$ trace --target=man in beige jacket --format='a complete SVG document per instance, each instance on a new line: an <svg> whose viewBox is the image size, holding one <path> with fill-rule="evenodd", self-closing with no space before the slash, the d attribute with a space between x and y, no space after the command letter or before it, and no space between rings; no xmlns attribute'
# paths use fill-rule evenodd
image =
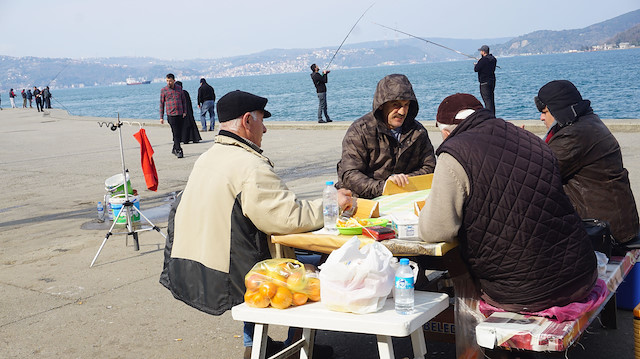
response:
<svg viewBox="0 0 640 359"><path fill-rule="evenodd" d="M165 252L165 266L160 282L169 289L176 298L202 311L218 316L244 301L245 284L244 277L256 263L271 257L273 245L269 239L270 234L285 234L305 232L323 227L322 200L300 200L277 175L270 160L262 154L261 146L262 136L267 131L262 119L272 116L265 108L268 99L237 90L224 95L218 102L217 109L221 129L215 140L215 144L197 160L190 175L185 189L178 202L173 220L170 215L168 246ZM337 193L340 208L347 209L351 204L350 191L342 190ZM252 343L252 325L245 326L245 345L249 354Z"/></svg>

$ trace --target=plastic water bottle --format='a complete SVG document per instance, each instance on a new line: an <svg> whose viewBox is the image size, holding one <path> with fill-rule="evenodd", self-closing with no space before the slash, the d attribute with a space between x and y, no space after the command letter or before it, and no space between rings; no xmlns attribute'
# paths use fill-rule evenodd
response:
<svg viewBox="0 0 640 359"><path fill-rule="evenodd" d="M337 231L336 223L338 218L339 211L337 190L334 186L334 181L327 181L325 189L323 191L323 208L324 224L324 228L329 231Z"/></svg>
<svg viewBox="0 0 640 359"><path fill-rule="evenodd" d="M97 205L98 220L101 222L104 222L105 216L103 204L100 200Z"/></svg>
<svg viewBox="0 0 640 359"><path fill-rule="evenodd" d="M395 294L394 292L395 308L396 312L400 314L411 314L414 309L414 277L412 268L409 265L409 258L402 258L396 271L395 278Z"/></svg>

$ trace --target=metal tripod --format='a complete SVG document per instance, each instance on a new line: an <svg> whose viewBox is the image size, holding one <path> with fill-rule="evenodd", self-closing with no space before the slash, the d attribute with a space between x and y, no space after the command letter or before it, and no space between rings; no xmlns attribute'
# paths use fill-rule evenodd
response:
<svg viewBox="0 0 640 359"><path fill-rule="evenodd" d="M128 243L128 236L132 234L134 243L134 248L137 252L139 248L138 233L146 231L155 230L159 233L166 239L166 236L161 232L160 228L153 224L134 204L130 199L129 186L127 179L127 175L128 171L125 165L124 152L121 127L124 123L120 121L118 113L117 121L114 125L114 123L97 122L101 128L103 124L107 126L113 131L118 130L124 187L124 191L125 201L117 215L114 217L113 222L103 241L90 265L92 267L104 246L111 235L116 234L125 234ZM126 232L120 232L114 233L112 232L119 219L124 216L126 216ZM132 218L136 212L151 226L139 226L135 230Z"/></svg>

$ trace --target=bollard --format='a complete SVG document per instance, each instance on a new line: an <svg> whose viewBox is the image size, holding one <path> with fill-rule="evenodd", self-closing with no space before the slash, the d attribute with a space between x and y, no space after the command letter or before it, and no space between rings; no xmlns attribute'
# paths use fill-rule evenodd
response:
<svg viewBox="0 0 640 359"><path fill-rule="evenodd" d="M640 359L640 303L634 308L633 312L634 316L634 347L635 357L636 359Z"/></svg>

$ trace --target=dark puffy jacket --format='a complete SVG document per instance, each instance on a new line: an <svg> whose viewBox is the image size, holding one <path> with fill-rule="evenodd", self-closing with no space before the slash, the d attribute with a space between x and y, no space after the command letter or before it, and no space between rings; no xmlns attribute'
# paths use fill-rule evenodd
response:
<svg viewBox="0 0 640 359"><path fill-rule="evenodd" d="M483 299L508 311L537 311L583 299L591 290L597 278L596 259L589 239L583 227L582 222L563 190L559 170L552 152L544 142L532 134L494 117L487 109L481 109L462 122L439 147L438 153L448 152L464 167L471 185L470 192L465 203L463 221L459 236L463 257L469 266L470 272L479 283Z"/></svg>
<svg viewBox="0 0 640 359"><path fill-rule="evenodd" d="M203 82L199 88L198 91L197 102L198 100L198 105L202 105L204 102L210 100L215 101L216 97L215 92L212 86L205 82Z"/></svg>
<svg viewBox="0 0 640 359"><path fill-rule="evenodd" d="M497 59L491 54L487 54L489 55L484 56L476 63L474 67L474 71L478 73L478 79L480 83L483 83L491 81L494 82L496 81L495 73L495 69L497 65Z"/></svg>
<svg viewBox="0 0 640 359"><path fill-rule="evenodd" d="M610 223L613 236L619 242L624 243L636 237L639 231L639 220L635 200L630 185L628 171L624 168L619 144L607 127L596 114L589 111L586 115L579 117L570 124L563 127L556 126L552 129L554 133L548 143L557 158L564 185L564 189L579 214L583 218L593 218L603 220Z"/></svg>
<svg viewBox="0 0 640 359"><path fill-rule="evenodd" d="M415 120L419 107L412 86L405 75L389 75L379 82L373 99L373 111L355 121L348 129L342 143L342 157L337 165L338 179L338 188L348 188L362 198L374 198L381 195L387 178L392 174L401 173L411 176L433 173L435 166L435 159L434 150L425 128ZM384 103L392 100L410 100L409 111L401 128L400 142L398 141L387 127L386 120L382 118L382 112L380 108Z"/></svg>

